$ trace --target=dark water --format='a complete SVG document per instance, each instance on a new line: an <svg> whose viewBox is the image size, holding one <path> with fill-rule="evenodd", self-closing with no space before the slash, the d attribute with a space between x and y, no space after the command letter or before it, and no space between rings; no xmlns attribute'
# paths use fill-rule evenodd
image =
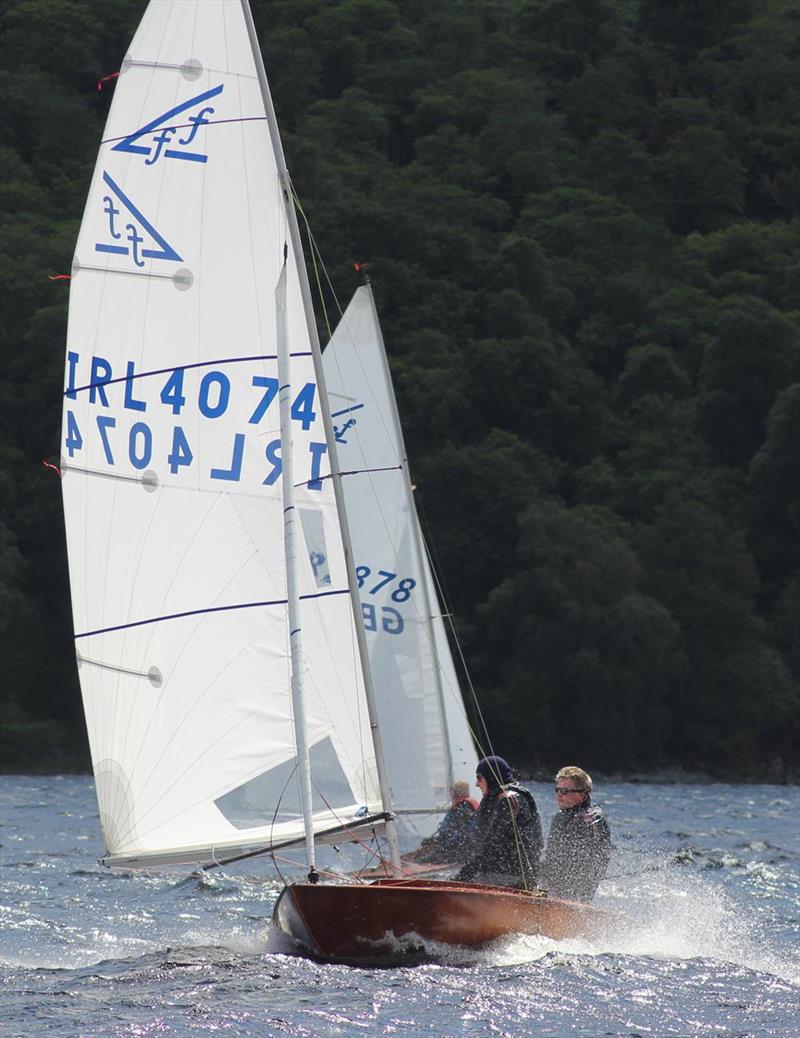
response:
<svg viewBox="0 0 800 1038"><path fill-rule="evenodd" d="M85 778L3 778L0 862L0 1034L5 1038L109 1036L252 1038L268 1036L560 1036L797 1036L800 1026L800 789L764 786L615 784L599 788L597 798L608 810L618 851L595 903L625 912L630 923L613 940L556 942L528 937L509 939L458 964L377 971L321 966L283 954L267 922L280 885L271 864L251 862L203 877L114 875L95 864L102 849L91 781ZM552 812L551 788L532 786L544 816Z"/></svg>

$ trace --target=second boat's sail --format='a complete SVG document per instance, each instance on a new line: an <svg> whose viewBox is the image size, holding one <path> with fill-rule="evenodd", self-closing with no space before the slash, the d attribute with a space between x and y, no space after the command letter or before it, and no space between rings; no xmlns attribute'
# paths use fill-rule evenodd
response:
<svg viewBox="0 0 800 1038"><path fill-rule="evenodd" d="M332 831L382 810L342 547L297 268L287 229L285 204L243 6L229 0L161 0L149 6L122 67L77 242L71 288L63 427L63 487L77 656L102 823L110 865L205 862L267 846L284 846L302 839L289 675L274 292L287 250L287 327L292 369L292 420L302 563L299 575L315 832Z"/></svg>
<svg viewBox="0 0 800 1038"><path fill-rule="evenodd" d="M371 289L368 285L358 289L323 354L325 377L334 423L338 458L343 471L346 503L378 707L394 807L420 833L428 832L439 818L427 813L445 806L453 780L472 780L477 760L415 509L396 404Z"/></svg>

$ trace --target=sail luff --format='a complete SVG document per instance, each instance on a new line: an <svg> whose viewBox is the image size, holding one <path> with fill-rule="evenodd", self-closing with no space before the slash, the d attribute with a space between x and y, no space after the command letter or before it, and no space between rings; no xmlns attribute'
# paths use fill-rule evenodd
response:
<svg viewBox="0 0 800 1038"><path fill-rule="evenodd" d="M285 260L275 292L279 393L280 439L281 443L284 536L284 552L286 563L287 605L291 667L291 693L307 863L310 877L315 875L315 847L314 842L310 760L303 683L303 661L302 630L297 575L297 536L298 514L294 499L293 443L290 412L292 395L292 387L286 325L286 265Z"/></svg>
<svg viewBox="0 0 800 1038"><path fill-rule="evenodd" d="M307 274L302 258L303 254L302 242L291 190L291 183L278 128L277 120L249 3L249 0L241 0L243 13L252 50L283 191L285 210L293 248L298 261L297 265L303 305L312 353L313 364L322 406L322 415L329 455L332 481L339 519L359 654L361 660L365 690L374 747L379 786L384 810L391 813L391 795L380 730L376 698L369 665L369 659L349 530L333 429L325 383L321 351ZM399 867L400 857L394 821L390 817L385 824L390 860Z"/></svg>

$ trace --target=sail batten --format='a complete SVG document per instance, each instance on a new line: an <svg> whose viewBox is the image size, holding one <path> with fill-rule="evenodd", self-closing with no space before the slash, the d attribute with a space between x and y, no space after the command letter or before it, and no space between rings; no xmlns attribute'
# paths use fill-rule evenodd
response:
<svg viewBox="0 0 800 1038"><path fill-rule="evenodd" d="M74 637L76 640L112 632L160 623L192 616L200 616L219 612L276 606L283 606L287 604L287 597L266 601L236 603L219 606L211 606L183 612L142 619L91 631L75 633ZM326 597L349 594L349 588L342 588L301 595L301 600L309 600Z"/></svg>

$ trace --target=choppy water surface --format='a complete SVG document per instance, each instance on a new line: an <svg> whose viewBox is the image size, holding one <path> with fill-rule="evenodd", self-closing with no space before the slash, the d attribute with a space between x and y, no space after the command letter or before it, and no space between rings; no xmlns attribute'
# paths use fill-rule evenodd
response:
<svg viewBox="0 0 800 1038"><path fill-rule="evenodd" d="M270 864L250 862L203 876L112 874L95 863L102 849L92 784L88 778L3 778L0 862L0 1034L6 1038L133 1036L196 1038L374 1035L421 1036L688 1036L793 1038L800 1030L800 789L764 786L615 784L597 787L597 799L608 810L617 849L610 876L601 887L595 903L625 913L630 922L613 940L556 942L528 937L510 939L456 964L389 970L321 966L283 954L268 922L280 885ZM532 786L545 819L553 812L551 787Z"/></svg>

